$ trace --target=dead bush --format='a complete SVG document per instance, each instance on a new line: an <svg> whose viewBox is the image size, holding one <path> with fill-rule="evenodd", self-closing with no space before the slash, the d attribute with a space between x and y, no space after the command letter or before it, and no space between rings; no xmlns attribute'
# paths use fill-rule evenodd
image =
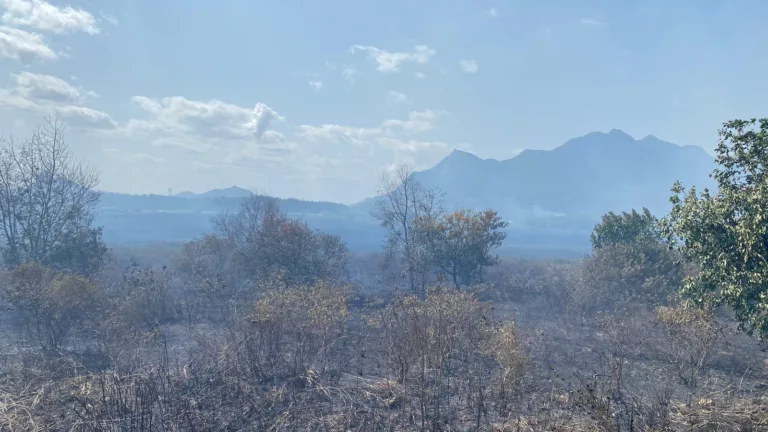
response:
<svg viewBox="0 0 768 432"><path fill-rule="evenodd" d="M20 315L20 325L24 333L34 338L43 350L55 351L63 347L74 330L95 318L104 302L103 292L85 278L57 272L35 263L27 263L13 270L8 275L4 293L6 298Z"/></svg>

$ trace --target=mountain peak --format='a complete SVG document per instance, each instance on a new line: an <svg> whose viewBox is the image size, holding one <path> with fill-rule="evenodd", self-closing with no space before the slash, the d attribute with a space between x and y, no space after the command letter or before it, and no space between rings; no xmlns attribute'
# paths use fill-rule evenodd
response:
<svg viewBox="0 0 768 432"><path fill-rule="evenodd" d="M183 192L176 195L176 196L186 198L243 198L251 196L251 192L234 184L233 186L221 189L213 189L203 193L197 194L190 192Z"/></svg>
<svg viewBox="0 0 768 432"><path fill-rule="evenodd" d="M474 154L467 151L456 148L454 148L450 154L449 153L448 157L455 156L459 157L466 156L477 157Z"/></svg>
<svg viewBox="0 0 768 432"><path fill-rule="evenodd" d="M615 129L611 129L608 133L609 136L619 138L630 138L635 139L630 135L622 130L613 128Z"/></svg>

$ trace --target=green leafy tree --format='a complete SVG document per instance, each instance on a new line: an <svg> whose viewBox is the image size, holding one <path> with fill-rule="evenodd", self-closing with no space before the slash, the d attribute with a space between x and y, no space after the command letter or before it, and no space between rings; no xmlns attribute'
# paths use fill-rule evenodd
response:
<svg viewBox="0 0 768 432"><path fill-rule="evenodd" d="M436 267L450 277L456 288L469 285L480 280L485 267L492 266L498 261L498 257L492 254L492 250L500 246L506 237L506 233L502 231L508 224L495 211L489 210L480 212L464 209L439 217L420 217L416 219L414 226L415 237L419 243L427 245L432 261Z"/></svg>
<svg viewBox="0 0 768 432"><path fill-rule="evenodd" d="M727 304L733 310L742 330L750 334L756 333L762 338L768 337L768 222L768 118L728 121L719 132L720 141L716 150L718 167L711 173L717 184L717 192L705 190L699 195L694 187L687 191L677 182L672 190L672 211L663 222L664 232L677 246L683 257L697 265L699 271L685 279L683 290L699 305L710 307Z"/></svg>
<svg viewBox="0 0 768 432"><path fill-rule="evenodd" d="M602 217L602 221L596 225L591 235L592 254L584 260L582 268L582 279L584 283L576 293L576 297L583 308L583 312L612 309L626 307L632 308L640 304L658 305L667 303L671 294L678 292L683 276L682 267L677 265L678 257L675 252L669 250L661 233L660 221L644 207L640 213L636 210L619 213L609 212Z"/></svg>
<svg viewBox="0 0 768 432"><path fill-rule="evenodd" d="M630 212L623 212L619 214L612 212L603 215L601 222L596 225L591 235L591 241L593 249L599 249L607 245L626 244L634 244L640 242L659 243L662 239L659 227L659 221L647 208L643 208L641 213L634 209Z"/></svg>

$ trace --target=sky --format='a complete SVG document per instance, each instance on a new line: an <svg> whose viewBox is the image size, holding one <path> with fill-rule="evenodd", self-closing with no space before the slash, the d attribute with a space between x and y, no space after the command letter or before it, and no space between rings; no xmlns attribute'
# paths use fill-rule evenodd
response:
<svg viewBox="0 0 768 432"><path fill-rule="evenodd" d="M625 0L621 1L425 0L226 1L158 0L0 0L0 137L23 139L48 116L56 114L66 123L66 140L76 155L99 169L101 190L132 193L198 192L235 185L277 196L352 203L375 194L380 173L406 162L418 170L429 168L457 148L485 158L507 159L524 149L553 149L571 138L595 131L623 130L639 139L650 134L681 145L698 145L712 153L720 125L730 119L768 116L768 25L768 2L757 0Z"/></svg>

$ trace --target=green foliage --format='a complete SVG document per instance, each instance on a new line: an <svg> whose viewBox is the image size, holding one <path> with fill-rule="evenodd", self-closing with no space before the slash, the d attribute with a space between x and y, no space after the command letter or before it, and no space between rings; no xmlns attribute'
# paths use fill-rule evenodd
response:
<svg viewBox="0 0 768 432"><path fill-rule="evenodd" d="M657 218L651 214L647 208L643 208L641 213L633 209L631 213L625 212L618 214L611 212L603 215L601 222L596 225L591 235L591 241L593 249L600 249L607 245L645 243L657 243L661 241L662 237L659 230L659 222Z"/></svg>
<svg viewBox="0 0 768 432"><path fill-rule="evenodd" d="M421 217L416 219L414 228L415 236L420 243L426 244L435 266L449 276L456 287L469 285L480 280L484 268L493 265L498 261L498 257L491 254L492 249L500 246L506 237L506 233L502 231L508 224L495 211L489 210L478 212L464 209L439 217Z"/></svg>
<svg viewBox="0 0 768 432"><path fill-rule="evenodd" d="M678 255L661 244L635 243L637 244L610 244L596 250L584 260L582 270L582 284L574 293L577 302L584 312L625 308L633 309L640 305L656 305L665 304L671 295L678 291L683 279L683 268L677 263Z"/></svg>
<svg viewBox="0 0 768 432"><path fill-rule="evenodd" d="M60 242L54 245L45 264L55 269L89 277L95 275L104 265L109 252L106 244L102 239L102 227L86 227L68 231L63 234Z"/></svg>
<svg viewBox="0 0 768 432"><path fill-rule="evenodd" d="M718 190L714 194L706 190L699 195L694 187L687 191L678 183L673 187L672 212L663 222L664 232L678 247L683 256L697 265L700 271L685 280L684 291L700 306L726 305L732 308L741 328L749 334L756 332L762 339L768 336L768 126L768 118L747 120L735 120L725 123L719 133L720 141L716 151L718 168L711 174L717 182Z"/></svg>
<svg viewBox="0 0 768 432"><path fill-rule="evenodd" d="M646 207L641 212L635 211L618 213L610 212L604 215L591 234L592 254L585 259L582 270L582 284L574 294L577 301L585 312L597 310L613 309L617 307L631 307L636 304L664 304L670 295L678 290L683 277L682 270L677 264L677 255L668 250L661 233L660 222Z"/></svg>

